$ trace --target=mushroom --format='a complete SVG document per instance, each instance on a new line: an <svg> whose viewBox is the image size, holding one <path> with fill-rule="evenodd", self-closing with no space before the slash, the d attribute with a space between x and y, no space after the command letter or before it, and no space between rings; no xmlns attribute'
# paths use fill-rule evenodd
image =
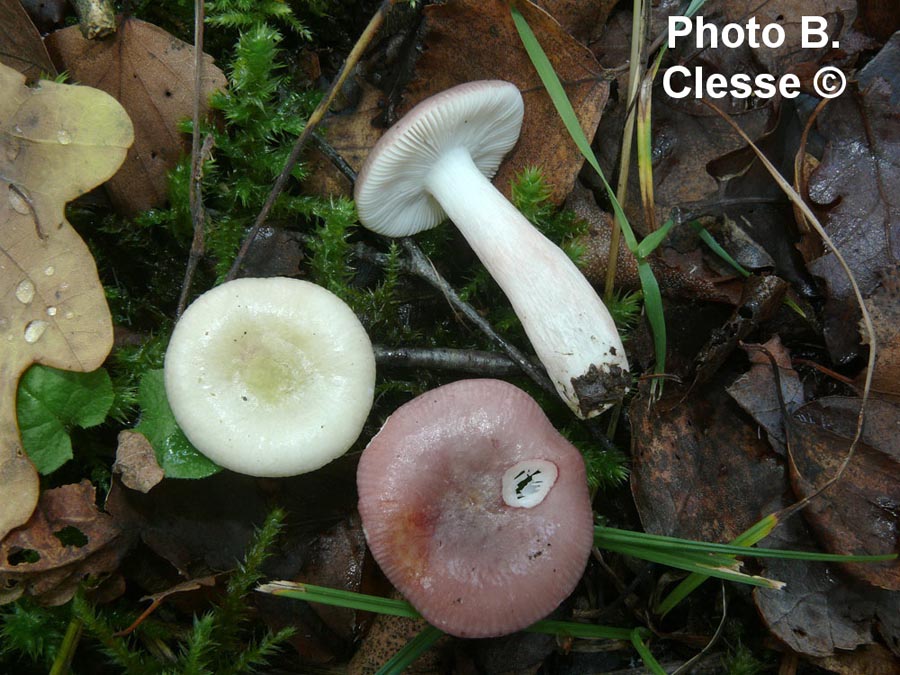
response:
<svg viewBox="0 0 900 675"><path fill-rule="evenodd" d="M524 112L521 94L513 84L502 81L476 81L456 86L421 102L381 138L370 153L355 183L355 199L361 224L374 231L392 237L407 236L435 226L449 216L506 295L561 397L580 418L593 417L621 398L628 385L628 361L612 317L596 292L568 256L538 231L490 182L505 154L517 143Z"/></svg>
<svg viewBox="0 0 900 675"><path fill-rule="evenodd" d="M351 309L334 294L308 281L280 277L272 278L245 278L227 282L201 295L187 308L175 327L165 357L165 384L167 397L176 421L195 448L223 467L254 476L287 476L313 471L344 453L357 439L374 400L375 363L372 347L366 332Z"/></svg>
<svg viewBox="0 0 900 675"><path fill-rule="evenodd" d="M370 551L390 581L433 626L458 637L496 637L522 629L550 613L570 594L583 574L593 541L592 511L582 454L554 429L535 401L519 388L500 380L480 379L454 382L425 393L396 410L364 450L357 471L359 510Z"/></svg>

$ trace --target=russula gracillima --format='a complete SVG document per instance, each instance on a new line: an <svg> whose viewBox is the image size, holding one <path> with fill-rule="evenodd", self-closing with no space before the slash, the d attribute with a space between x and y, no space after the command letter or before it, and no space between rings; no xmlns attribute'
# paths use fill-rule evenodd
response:
<svg viewBox="0 0 900 675"><path fill-rule="evenodd" d="M583 460L578 450L557 432L534 400L518 388L497 379L462 380L427 392L396 410L362 453L357 474L359 509L370 550L386 576L429 622L441 630L460 637L489 637L515 632L546 616L572 592L584 571L593 540L592 513Z"/></svg>
<svg viewBox="0 0 900 675"><path fill-rule="evenodd" d="M489 181L518 138L524 115L522 96L513 84L502 81L478 81L455 86L420 103L382 136L370 153L355 183L355 199L361 224L386 236L406 236L435 226L449 216L510 301L532 345L561 397L580 418L592 417L622 398L628 384L628 361L616 326L603 302L569 257L537 230Z"/></svg>
<svg viewBox="0 0 900 675"><path fill-rule="evenodd" d="M165 381L167 397L178 424L195 447L219 465L238 472L256 476L287 476L313 471L344 453L356 441L374 400L375 358L368 336L352 310L328 290L306 281L278 277L274 278L244 278L222 284L198 297L187 309L175 326L165 358Z"/></svg>

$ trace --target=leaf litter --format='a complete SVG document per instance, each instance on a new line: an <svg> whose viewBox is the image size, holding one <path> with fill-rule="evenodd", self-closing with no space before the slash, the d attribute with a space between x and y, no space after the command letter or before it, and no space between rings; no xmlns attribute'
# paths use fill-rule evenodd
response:
<svg viewBox="0 0 900 675"><path fill-rule="evenodd" d="M37 474L22 450L16 419L16 390L20 375L33 363L81 372L98 369L112 347L112 321L90 251L64 218L64 204L108 179L120 165L133 138L131 122L122 108L111 96L90 88L44 82L37 88L25 87L24 76L0 63L0 195L0 337L5 347L0 354L0 503L0 537L29 518L38 500Z"/></svg>

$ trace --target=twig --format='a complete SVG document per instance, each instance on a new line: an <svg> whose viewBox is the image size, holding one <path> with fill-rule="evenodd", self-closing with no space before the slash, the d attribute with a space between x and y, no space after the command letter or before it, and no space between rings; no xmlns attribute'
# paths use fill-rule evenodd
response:
<svg viewBox="0 0 900 675"><path fill-rule="evenodd" d="M73 0L73 4L79 19L80 28L84 38L90 40L104 37L116 32L116 25L115 12L111 0Z"/></svg>
<svg viewBox="0 0 900 675"><path fill-rule="evenodd" d="M442 293L452 307L473 324L493 342L531 379L545 391L556 397L557 393L545 372L530 361L526 355L499 335L487 321L470 305L461 299L454 289L437 271L415 242L409 238L402 238L401 244L409 256L413 272Z"/></svg>
<svg viewBox="0 0 900 675"><path fill-rule="evenodd" d="M307 121L302 132L296 141L258 216L245 238L224 280L233 280L237 275L250 246L268 217L277 199L282 192L310 136L324 117L337 94L380 29L388 11L397 0L383 0L383 1L347 57L338 75Z"/></svg>
<svg viewBox="0 0 900 675"><path fill-rule="evenodd" d="M393 348L375 345L374 349L376 364L381 367L422 368L433 370L448 370L488 377L506 377L520 374L519 366L506 356L495 352L447 348Z"/></svg>
<svg viewBox="0 0 900 675"><path fill-rule="evenodd" d="M191 172L189 188L189 203L193 227L193 237L187 266L175 317L180 317L186 307L195 270L204 250L205 212L202 197L202 155L200 141L201 95L203 67L204 20L205 12L204 0L195 0L194 45L194 92L192 121L193 125L192 133Z"/></svg>

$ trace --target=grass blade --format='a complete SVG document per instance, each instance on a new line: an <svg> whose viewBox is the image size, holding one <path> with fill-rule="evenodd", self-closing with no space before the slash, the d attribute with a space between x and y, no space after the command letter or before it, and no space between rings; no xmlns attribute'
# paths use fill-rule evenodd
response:
<svg viewBox="0 0 900 675"><path fill-rule="evenodd" d="M634 233L614 192L608 182L592 149L578 121L577 116L553 67L540 44L524 17L515 6L511 6L511 14L523 44L566 129L581 153L600 178L609 198L617 219L621 225L627 247L638 256L638 242ZM661 297L658 284L648 264L641 268L642 259L638 257L639 270L644 292L644 300L652 330L657 361L655 368L657 373L663 372L665 367L666 338Z"/></svg>
<svg viewBox="0 0 900 675"><path fill-rule="evenodd" d="M421 618L420 614L406 601L362 594L349 591L287 581L274 581L257 587L258 591L305 601L409 618ZM630 640L631 629L563 621L542 620L524 630L530 632L590 639L607 639Z"/></svg>
<svg viewBox="0 0 900 675"><path fill-rule="evenodd" d="M399 675L405 671L407 667L411 665L438 640L445 634L434 626L428 625L425 629L408 642L388 661L377 671L376 675Z"/></svg>

